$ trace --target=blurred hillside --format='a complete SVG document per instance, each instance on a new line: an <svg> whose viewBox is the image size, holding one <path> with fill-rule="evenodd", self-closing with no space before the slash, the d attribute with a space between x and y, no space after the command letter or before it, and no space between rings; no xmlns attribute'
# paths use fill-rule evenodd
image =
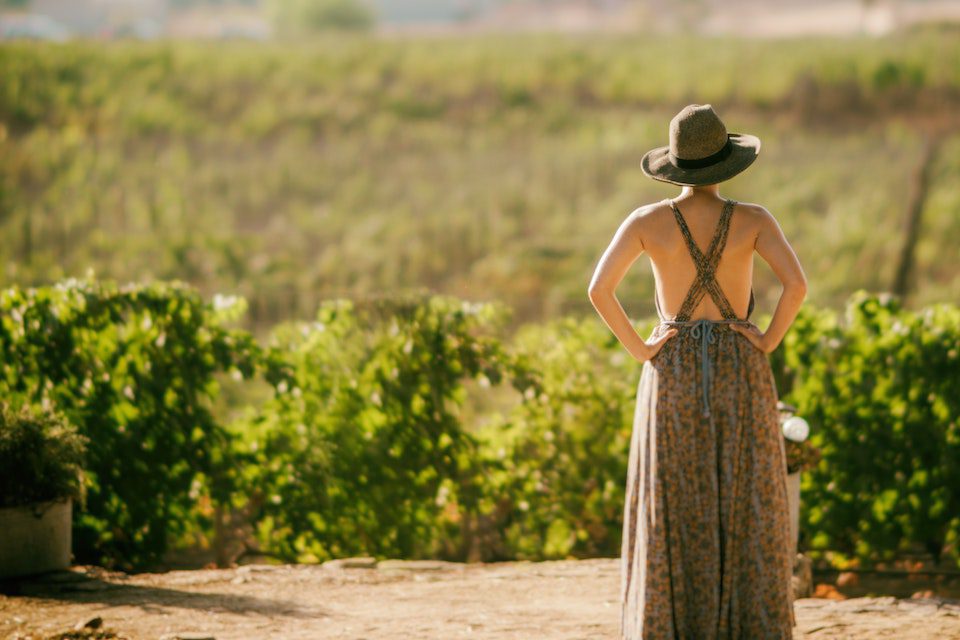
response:
<svg viewBox="0 0 960 640"><path fill-rule="evenodd" d="M25 37L56 40L63 37L130 38L151 39L163 37L261 40L290 35L277 21L278 13L293 12L299 25L310 26L314 22L336 27L370 28L381 35L461 34L486 32L626 32L695 33L749 37L789 37L801 35L882 35L930 22L960 22L960 0L683 0L677 1L661 0L0 0L0 38ZM340 20L356 10L369 12L370 26Z"/></svg>

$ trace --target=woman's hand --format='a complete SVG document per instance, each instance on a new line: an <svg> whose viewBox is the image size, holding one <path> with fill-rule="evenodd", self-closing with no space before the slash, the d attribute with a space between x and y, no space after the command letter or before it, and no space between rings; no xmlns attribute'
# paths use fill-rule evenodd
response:
<svg viewBox="0 0 960 640"><path fill-rule="evenodd" d="M644 341L644 352L639 358L635 353L634 356L638 361L643 362L651 359L657 355L667 340L668 340L678 333L676 328L670 328L661 336L655 339Z"/></svg>
<svg viewBox="0 0 960 640"><path fill-rule="evenodd" d="M736 331L744 336L756 347L764 353L767 354L773 351L770 345L765 333L761 331L756 325L752 324L745 326L741 324L731 324L730 326Z"/></svg>

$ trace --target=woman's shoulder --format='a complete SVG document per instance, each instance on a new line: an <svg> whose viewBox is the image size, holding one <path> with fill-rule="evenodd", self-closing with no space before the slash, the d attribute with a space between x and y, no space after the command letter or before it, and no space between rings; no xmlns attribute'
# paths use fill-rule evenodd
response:
<svg viewBox="0 0 960 640"><path fill-rule="evenodd" d="M641 205L632 210L627 216L627 220L632 220L638 223L649 223L657 221L658 219L671 214L671 208L669 199L664 199L660 201Z"/></svg>
<svg viewBox="0 0 960 640"><path fill-rule="evenodd" d="M641 237L650 237L662 233L663 227L668 224L672 224L672 215L669 200L665 199L658 202L640 205L631 211L626 217L622 224L625 229Z"/></svg>
<svg viewBox="0 0 960 640"><path fill-rule="evenodd" d="M743 217L746 217L757 223L762 223L771 221L775 221L773 214L767 208L760 204L740 201L735 201L734 213Z"/></svg>

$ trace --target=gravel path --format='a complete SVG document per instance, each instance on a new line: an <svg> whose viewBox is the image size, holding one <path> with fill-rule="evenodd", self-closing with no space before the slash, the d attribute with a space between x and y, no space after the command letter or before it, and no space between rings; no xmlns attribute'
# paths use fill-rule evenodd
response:
<svg viewBox="0 0 960 640"><path fill-rule="evenodd" d="M129 576L92 567L78 567L29 581L6 583L0 598L0 638L6 640L65 638L193 639L210 638L221 640L257 638L370 640L384 638L434 639L549 640L617 638L619 567L615 558L575 561L464 564L427 561L356 562L359 568L340 561L323 565L250 565L232 569L177 571ZM960 639L960 601L942 598L859 597L842 600L805 598L795 601L798 623L795 638L840 639L915 638ZM97 632L59 635L97 616L104 622Z"/></svg>

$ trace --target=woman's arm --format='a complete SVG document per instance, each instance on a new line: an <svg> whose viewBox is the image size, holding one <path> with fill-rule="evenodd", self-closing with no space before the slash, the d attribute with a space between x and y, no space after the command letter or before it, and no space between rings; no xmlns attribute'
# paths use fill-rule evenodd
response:
<svg viewBox="0 0 960 640"><path fill-rule="evenodd" d="M648 343L639 336L625 312L615 294L615 290L631 265L644 250L642 239L643 215L644 208L640 208L631 213L618 229L613 239L601 257L588 288L588 295L593 305L603 320L631 355L639 361L643 362L655 356L667 339L676 334L676 328L670 328L662 337Z"/></svg>
<svg viewBox="0 0 960 640"><path fill-rule="evenodd" d="M736 330L746 336L751 342L765 353L771 353L780 343L796 316L807 292L807 280L797 257L776 220L765 208L755 205L761 216L761 223L755 243L756 252L768 263L783 286L783 290L767 330L762 332L754 326L730 325Z"/></svg>

